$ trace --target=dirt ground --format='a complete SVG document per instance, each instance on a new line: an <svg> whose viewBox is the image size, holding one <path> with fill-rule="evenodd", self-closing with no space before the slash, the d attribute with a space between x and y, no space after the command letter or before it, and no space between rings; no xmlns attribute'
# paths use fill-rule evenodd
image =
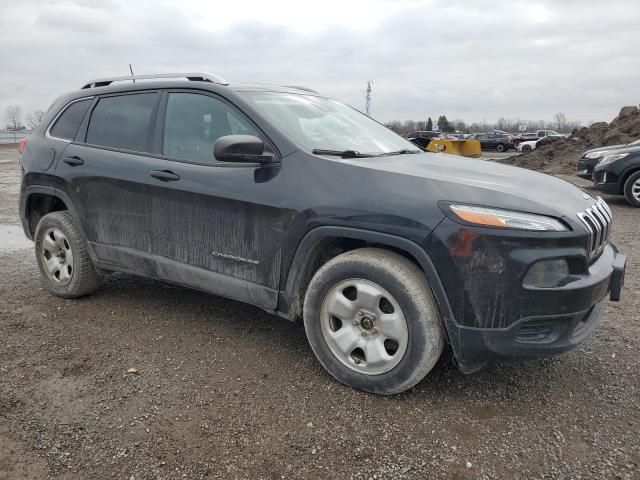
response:
<svg viewBox="0 0 640 480"><path fill-rule="evenodd" d="M437 478L470 479L640 479L640 241L640 211L627 206L621 197L606 197L615 214L613 241L630 257L624 301L608 305L608 314L594 334L580 347L564 355L543 360L493 364L472 375L463 375L445 357L422 383L405 394L385 398L354 391L335 382L316 362L306 341L303 328L231 300L122 274L108 276L96 295L68 302L43 291L32 251L21 246L0 251L0 480L35 478L78 479L279 479L288 478L383 479ZM0 148L0 233L19 223L17 212L19 177L15 151Z"/></svg>

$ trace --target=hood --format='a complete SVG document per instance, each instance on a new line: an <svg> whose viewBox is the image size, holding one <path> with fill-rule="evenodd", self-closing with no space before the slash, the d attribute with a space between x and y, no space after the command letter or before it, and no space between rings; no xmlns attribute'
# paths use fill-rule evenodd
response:
<svg viewBox="0 0 640 480"><path fill-rule="evenodd" d="M591 206L594 202L594 197L583 190L564 180L530 170L492 162L439 153L426 153L388 157L353 159L344 162L365 168L373 172L386 172L410 177L410 182L405 178L392 181L387 175L374 179L377 188L383 185L385 189L410 188L416 190L415 195L423 195L428 202L446 201L479 205L568 218L575 223L577 219L576 214Z"/></svg>
<svg viewBox="0 0 640 480"><path fill-rule="evenodd" d="M632 144L621 144L619 145L615 145L596 148L588 150L583 153L582 157L585 157L587 154L592 153L607 151L616 151L616 153L636 152L640 150L640 144L630 145Z"/></svg>

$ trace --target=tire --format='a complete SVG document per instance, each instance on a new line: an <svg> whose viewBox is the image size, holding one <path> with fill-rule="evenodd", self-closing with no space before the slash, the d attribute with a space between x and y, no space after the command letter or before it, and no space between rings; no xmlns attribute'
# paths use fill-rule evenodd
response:
<svg viewBox="0 0 640 480"><path fill-rule="evenodd" d="M623 191L626 199L629 204L635 207L640 207L640 171L637 171L629 176L625 182Z"/></svg>
<svg viewBox="0 0 640 480"><path fill-rule="evenodd" d="M496 145L496 151L501 153L506 151L507 149L505 145L501 143L500 143Z"/></svg>
<svg viewBox="0 0 640 480"><path fill-rule="evenodd" d="M523 145L521 150L524 152L530 152L532 149L533 148L529 145Z"/></svg>
<svg viewBox="0 0 640 480"><path fill-rule="evenodd" d="M47 214L40 219L35 234L35 246L36 258L45 287L55 295L65 298L75 298L90 294L96 290L101 282L101 277L96 271L89 255L86 242L70 214L64 210Z"/></svg>
<svg viewBox="0 0 640 480"><path fill-rule="evenodd" d="M376 394L389 395L400 393L414 386L426 376L440 358L444 344L444 334L432 294L423 272L406 258L396 253L376 248L363 248L339 255L322 266L313 277L306 292L303 309L305 330L312 349L322 366L337 380L351 387Z"/></svg>

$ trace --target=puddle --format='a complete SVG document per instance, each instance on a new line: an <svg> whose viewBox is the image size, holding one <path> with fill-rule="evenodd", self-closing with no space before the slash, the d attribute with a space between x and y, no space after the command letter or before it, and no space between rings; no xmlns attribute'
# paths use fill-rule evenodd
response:
<svg viewBox="0 0 640 480"><path fill-rule="evenodd" d="M0 253L12 252L13 251L29 249L33 248L33 243L25 237L25 235L22 226L18 225L0 225Z"/></svg>

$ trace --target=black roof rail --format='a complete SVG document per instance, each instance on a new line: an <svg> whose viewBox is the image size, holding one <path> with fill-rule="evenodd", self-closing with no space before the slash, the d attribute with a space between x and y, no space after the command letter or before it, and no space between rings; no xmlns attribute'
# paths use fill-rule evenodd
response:
<svg viewBox="0 0 640 480"><path fill-rule="evenodd" d="M139 75L122 76L91 80L81 87L84 89L107 86L116 81L131 81L153 79L185 78L191 81L198 81L209 82L227 86L229 83L221 77L217 75L209 73L191 72L189 73L171 73L161 74Z"/></svg>

